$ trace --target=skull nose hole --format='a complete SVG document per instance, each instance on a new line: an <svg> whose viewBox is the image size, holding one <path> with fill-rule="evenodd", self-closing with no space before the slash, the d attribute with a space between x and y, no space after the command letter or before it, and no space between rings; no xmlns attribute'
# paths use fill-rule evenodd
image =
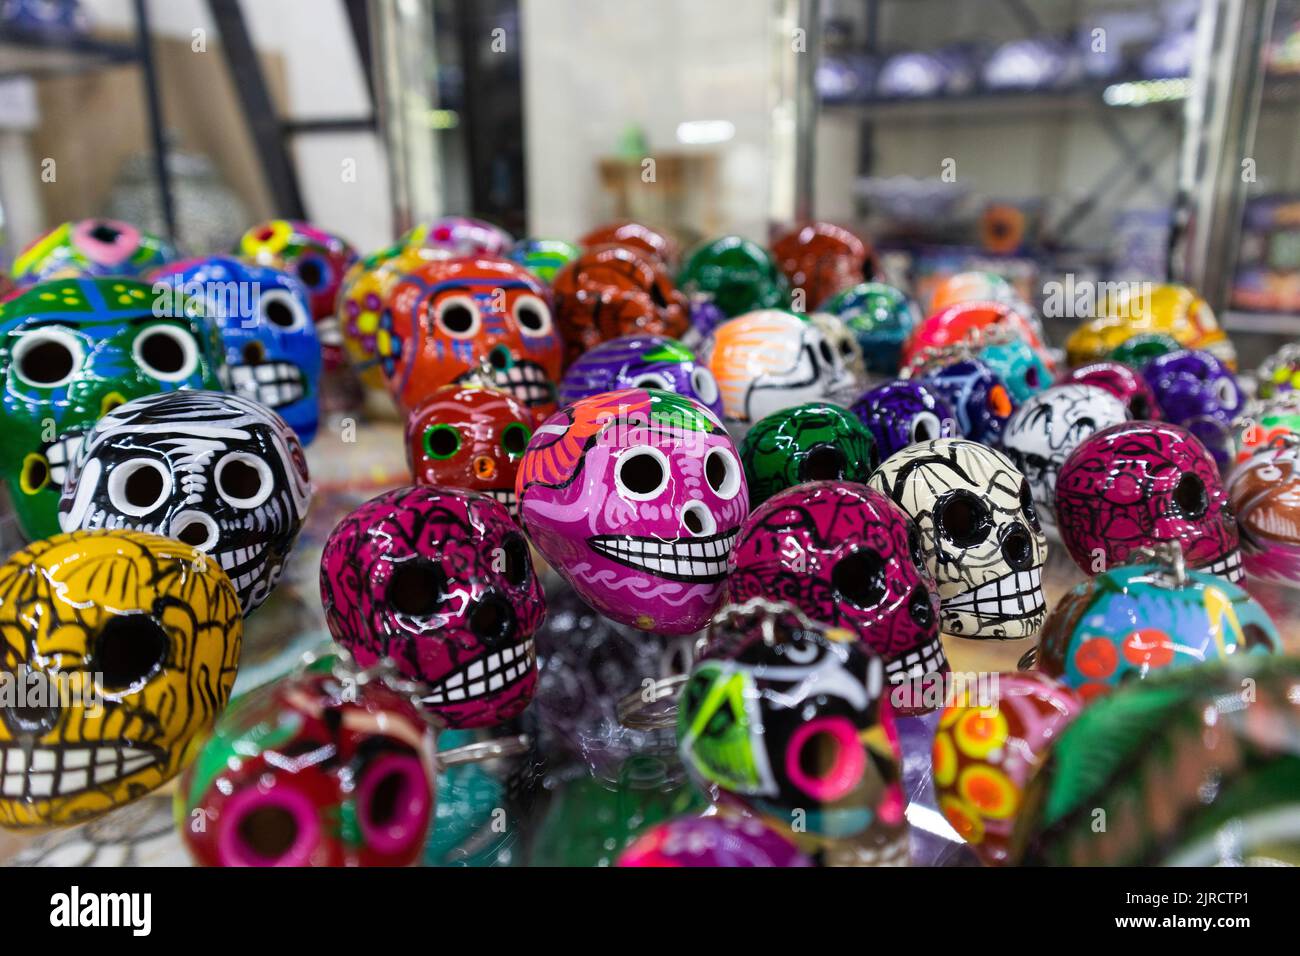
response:
<svg viewBox="0 0 1300 956"><path fill-rule="evenodd" d="M1141 395L1134 395L1129 402L1129 409L1131 414L1135 420L1143 420L1147 418L1149 414L1149 410L1148 403L1145 397Z"/></svg>
<svg viewBox="0 0 1300 956"><path fill-rule="evenodd" d="M823 444L813 447L805 456L800 467L800 477L802 481L834 480L843 477L845 465L845 457L842 451L834 445Z"/></svg>
<svg viewBox="0 0 1300 956"><path fill-rule="evenodd" d="M508 370L513 364L513 360L508 348L502 345L492 349L488 357L489 362L496 370Z"/></svg>
<svg viewBox="0 0 1300 956"><path fill-rule="evenodd" d="M930 593L925 585L920 585L912 591L909 601L909 617L920 627L928 629L933 625L934 619L933 608Z"/></svg>
<svg viewBox="0 0 1300 956"><path fill-rule="evenodd" d="M489 593L479 600L471 612L469 618L469 625L472 633L490 647L509 642L514 638L517 628L517 618L513 607L501 594Z"/></svg>
<svg viewBox="0 0 1300 956"><path fill-rule="evenodd" d="M1027 386L1031 389L1038 389L1040 382L1039 370L1035 367L1031 367L1025 372L1024 380Z"/></svg>
<svg viewBox="0 0 1300 956"><path fill-rule="evenodd" d="M106 244L111 244L117 241L121 234L117 228L105 223L98 223L90 232L91 237L98 242Z"/></svg>
<svg viewBox="0 0 1300 956"><path fill-rule="evenodd" d="M687 531L694 536L706 536L716 532L716 522L710 510L701 502L697 501L689 503L683 507L681 515L682 522Z"/></svg>
<svg viewBox="0 0 1300 956"><path fill-rule="evenodd" d="M298 836L297 818L285 807L273 804L259 807L248 812L240 819L237 828L240 841L244 847L257 857L267 861L279 861L294 845Z"/></svg>
<svg viewBox="0 0 1300 956"><path fill-rule="evenodd" d="M12 735L25 734L40 736L52 730L58 722L60 711L57 704L50 703L43 705L19 705L7 706L0 710L0 715Z"/></svg>
<svg viewBox="0 0 1300 956"><path fill-rule="evenodd" d="M1032 540L1026 530L1020 526L1016 526L1003 539L1001 545L1001 551L1004 558L1013 569L1019 571L1027 570L1031 566L1033 555Z"/></svg>
<svg viewBox="0 0 1300 956"><path fill-rule="evenodd" d="M251 341L244 346L242 350L242 356L245 364L256 366L262 363L265 359L265 349L261 342L257 341Z"/></svg>

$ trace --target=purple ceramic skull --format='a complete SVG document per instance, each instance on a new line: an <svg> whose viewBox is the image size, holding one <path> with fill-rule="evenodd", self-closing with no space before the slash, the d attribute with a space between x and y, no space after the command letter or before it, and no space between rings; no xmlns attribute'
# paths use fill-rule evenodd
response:
<svg viewBox="0 0 1300 956"><path fill-rule="evenodd" d="M589 350L574 362L565 373L559 392L560 403L566 405L599 393L635 388L649 388L672 392L694 399L718 416L723 414L719 389L709 369L697 360L692 351L674 339L656 335L631 335L607 341Z"/></svg>
<svg viewBox="0 0 1300 956"><path fill-rule="evenodd" d="M1206 351L1182 350L1156 357L1143 367L1142 375L1150 386L1166 420L1182 426L1200 439L1213 456L1220 470L1226 471L1232 460L1234 446L1232 424L1243 406L1243 395L1234 375L1217 357Z"/></svg>
<svg viewBox="0 0 1300 956"><path fill-rule="evenodd" d="M999 443L1002 433L1014 407L1010 394L996 374L982 361L975 359L962 359L925 374L923 382L945 399L955 412L957 423L964 436L980 443L995 446Z"/></svg>
<svg viewBox="0 0 1300 956"><path fill-rule="evenodd" d="M946 401L938 396L935 391L916 381L897 380L869 389L851 407L851 411L872 431L882 461L907 445L944 437L960 437L954 413Z"/></svg>
<svg viewBox="0 0 1300 956"><path fill-rule="evenodd" d="M700 404L682 396L658 390L630 389L592 396L565 407L537 429L520 464L516 484L521 522L537 549L593 608L621 623L666 634L692 633L706 624L723 594L729 550L748 509L747 487L736 449L717 418Z"/></svg>

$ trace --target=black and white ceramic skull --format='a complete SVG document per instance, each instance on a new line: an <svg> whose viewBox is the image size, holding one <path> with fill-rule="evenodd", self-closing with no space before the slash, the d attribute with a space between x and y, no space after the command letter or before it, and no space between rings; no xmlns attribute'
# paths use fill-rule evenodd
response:
<svg viewBox="0 0 1300 956"><path fill-rule="evenodd" d="M1046 542L1027 479L1002 453L967 439L942 439L913 445L889 457L872 475L867 484L886 493L912 517L922 536L922 549L937 583L941 602L941 631L951 635L983 639L1017 639L1037 634L1046 615L1040 575L1046 558Z"/></svg>
<svg viewBox="0 0 1300 956"><path fill-rule="evenodd" d="M213 555L234 583L245 616L265 601L277 581L304 520L310 500L310 479L302 445L293 430L276 413L256 402L233 394L187 390L139 398L117 407L95 423L71 467L60 503L59 521L63 529L130 528L174 538Z"/></svg>
<svg viewBox="0 0 1300 956"><path fill-rule="evenodd" d="M1066 458L1082 441L1098 430L1128 420L1129 414L1126 405L1113 394L1095 385L1071 383L1053 386L1033 396L1017 409L1009 421L1002 437L1002 450L1028 480L1036 508L1046 534L1059 541L1055 523L1055 489L1057 475Z"/></svg>

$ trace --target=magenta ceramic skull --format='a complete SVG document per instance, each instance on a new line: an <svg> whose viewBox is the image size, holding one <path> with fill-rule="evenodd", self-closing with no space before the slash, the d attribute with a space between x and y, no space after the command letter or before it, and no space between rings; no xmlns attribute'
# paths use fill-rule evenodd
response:
<svg viewBox="0 0 1300 956"><path fill-rule="evenodd" d="M490 726L519 714L532 700L538 678L533 637L545 614L545 599L525 539L502 504L476 492L420 486L394 490L366 502L342 520L327 539L321 558L321 594L330 633L365 667L385 656L392 658L403 675L426 685L420 697L425 707L450 728Z"/></svg>
<svg viewBox="0 0 1300 956"><path fill-rule="evenodd" d="M723 594L729 552L748 509L747 489L736 449L718 419L697 401L668 392L633 388L584 398L560 410L536 430L520 464L516 485L521 522L535 546L593 608L619 622L667 634L690 634L705 625Z"/></svg>
<svg viewBox="0 0 1300 956"><path fill-rule="evenodd" d="M893 683L947 671L948 665L939 638L939 594L922 552L920 535L911 518L884 493L849 481L818 481L795 486L772 497L746 518L731 556L727 591L735 604L757 597L790 602L815 621L852 630L884 661L886 677Z"/></svg>

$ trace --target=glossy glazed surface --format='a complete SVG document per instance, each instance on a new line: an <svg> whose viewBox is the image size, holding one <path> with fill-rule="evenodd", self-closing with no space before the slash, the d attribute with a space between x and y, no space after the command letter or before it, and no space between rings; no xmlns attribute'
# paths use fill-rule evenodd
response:
<svg viewBox="0 0 1300 956"><path fill-rule="evenodd" d="M53 279L119 276L142 276L152 269L176 258L178 254L175 248L163 238L143 231L125 222L101 219L89 219L60 224L24 248L13 261L12 280L22 287Z"/></svg>
<svg viewBox="0 0 1300 956"><path fill-rule="evenodd" d="M568 368L560 385L560 402L565 405L605 392L640 387L673 392L695 400L720 417L723 413L720 392L711 372L690 349L673 339L658 335L628 335L604 342L587 351Z"/></svg>
<svg viewBox="0 0 1300 956"><path fill-rule="evenodd" d="M919 310L913 301L899 289L881 282L865 282L843 290L818 306L819 310L838 316L845 321L858 340L868 369L879 374L895 375L899 370L904 342L921 320Z"/></svg>
<svg viewBox="0 0 1300 956"><path fill-rule="evenodd" d="M839 293L871 277L869 261L870 251L864 241L848 229L826 222L813 222L795 228L777 237L771 244L771 252L790 285L792 294L801 293L803 298L803 311L810 312L819 308L822 303Z"/></svg>
<svg viewBox="0 0 1300 956"><path fill-rule="evenodd" d="M708 298L730 318L754 311L786 307L789 302L788 282L769 252L754 242L738 236L725 236L696 247L688 257L677 277L677 286L690 297L698 293Z"/></svg>
<svg viewBox="0 0 1300 956"><path fill-rule="evenodd" d="M751 507L755 507L783 490L809 481L838 480L863 483L880 463L873 435L853 414L837 405L821 402L802 404L767 416L750 429L740 446L740 454L749 489Z"/></svg>

